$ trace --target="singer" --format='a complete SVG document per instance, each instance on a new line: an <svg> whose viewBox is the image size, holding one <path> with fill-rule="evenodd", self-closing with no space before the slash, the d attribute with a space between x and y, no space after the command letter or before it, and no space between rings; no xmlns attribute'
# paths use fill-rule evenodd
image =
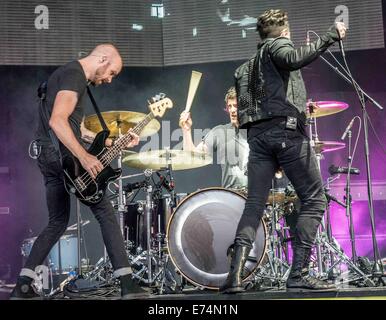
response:
<svg viewBox="0 0 386 320"><path fill-rule="evenodd" d="M238 108L238 120L240 127L248 129L249 156L248 169L248 195L243 214L237 229L228 278L220 290L224 293L232 293L244 291L241 279L244 266L250 252L261 217L262 218L272 179L278 168L282 167L293 185L301 201L301 209L296 226L295 239L293 243L294 252L291 271L287 281L287 291L335 290L335 286L310 276L308 272L309 259L317 231L326 206L326 201L323 186L314 151L311 146L305 130L306 114L306 92L300 69L314 61L330 46L345 36L346 29L343 23L336 23L327 33L308 45L295 49L292 41L287 13L282 10L268 10L257 19L257 29L262 41L258 44L256 55L238 68L235 74Z"/></svg>

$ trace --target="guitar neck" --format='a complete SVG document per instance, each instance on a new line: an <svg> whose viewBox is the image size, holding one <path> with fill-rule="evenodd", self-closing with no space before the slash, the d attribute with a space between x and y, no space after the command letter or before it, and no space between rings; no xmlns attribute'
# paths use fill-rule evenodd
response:
<svg viewBox="0 0 386 320"><path fill-rule="evenodd" d="M128 144L132 139L132 138L129 132L128 132L116 140L113 147L103 154L100 160L104 166L108 165L125 149ZM150 121L154 119L154 115L150 112L146 117L135 126L132 130L132 132L138 135L141 133L144 128Z"/></svg>

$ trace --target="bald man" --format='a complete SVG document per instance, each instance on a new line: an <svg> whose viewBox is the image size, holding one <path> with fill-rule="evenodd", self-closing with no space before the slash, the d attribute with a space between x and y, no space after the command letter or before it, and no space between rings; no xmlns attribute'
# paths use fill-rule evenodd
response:
<svg viewBox="0 0 386 320"><path fill-rule="evenodd" d="M73 156L78 159L85 170L94 178L103 168L101 162L94 156L88 153L83 142L91 143L96 134L85 129L82 124L85 102L87 98L86 89L89 84L96 86L103 84L109 84L120 72L122 68L122 59L117 49L112 44L100 44L89 55L82 59L71 62L57 69L48 79L45 102L41 107L47 109L46 117L43 110L39 111L39 123L36 135L36 139L41 147L41 153L38 159L38 164L44 179L49 217L48 225L37 238L33 246L30 254L18 278L17 283L11 295L11 299L18 299L39 298L34 286L36 277L35 268L43 263L52 248L66 230L70 215L70 197L65 189L63 181L63 174L60 157ZM90 207L100 225L104 242L116 277L120 279L121 287L121 294L123 298L139 297L146 292L134 282L131 275L132 271L128 262L122 234L110 202L105 196L101 202ZM132 142L126 147L131 147L138 144L139 137L132 133ZM50 128L58 140L60 152L56 151L55 144L55 138L50 138ZM106 139L106 147L111 146L112 140Z"/></svg>

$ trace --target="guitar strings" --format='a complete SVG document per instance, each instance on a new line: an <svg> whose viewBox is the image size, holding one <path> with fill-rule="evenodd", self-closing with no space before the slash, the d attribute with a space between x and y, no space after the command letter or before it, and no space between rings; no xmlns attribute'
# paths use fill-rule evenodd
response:
<svg viewBox="0 0 386 320"><path fill-rule="evenodd" d="M120 152L132 139L131 134L127 134L117 140L118 142L99 159L102 164L104 168L111 163L111 161L115 159L116 155L113 153L117 151ZM151 111L132 131L138 135L143 129L151 120L155 118L153 113ZM80 179L86 189L91 183L95 181L90 175L87 171L84 174L77 178L77 180ZM125 143L122 145L122 141ZM107 160L105 157L107 154ZM87 179L84 182L83 179ZM129 139L126 141L124 140ZM160 105L163 106L163 104Z"/></svg>
<svg viewBox="0 0 386 320"><path fill-rule="evenodd" d="M127 145L132 139L131 134L127 134L117 140L117 144L116 144L109 150L99 159L102 164L104 168L111 163L111 161L115 159L116 155L115 152L120 152L124 145ZM138 135L147 124L154 118L152 113L148 115L147 115L145 119L136 127L134 128L132 132L136 133ZM86 188L94 181L96 181L90 175L87 171L82 175L79 178ZM107 158L105 157L107 154ZM144 123L147 122L146 124Z"/></svg>

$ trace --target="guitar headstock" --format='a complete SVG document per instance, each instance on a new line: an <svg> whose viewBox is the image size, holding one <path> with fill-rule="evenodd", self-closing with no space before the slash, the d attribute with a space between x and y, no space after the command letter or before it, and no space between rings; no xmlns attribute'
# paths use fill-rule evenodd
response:
<svg viewBox="0 0 386 320"><path fill-rule="evenodd" d="M161 93L151 99L149 106L149 107L151 111L155 117L162 117L166 111L166 109L170 109L173 107L173 103L170 99L165 97L165 94Z"/></svg>

